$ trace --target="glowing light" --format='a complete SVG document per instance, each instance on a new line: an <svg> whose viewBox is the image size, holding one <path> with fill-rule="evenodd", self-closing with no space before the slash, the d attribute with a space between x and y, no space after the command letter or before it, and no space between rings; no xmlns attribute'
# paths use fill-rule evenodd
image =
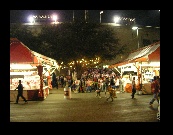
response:
<svg viewBox="0 0 173 135"><path fill-rule="evenodd" d="M132 27L133 30L137 30L137 38L138 42L137 40L138 44L138 48L139 48L139 44L138 33L138 29L140 28L136 27Z"/></svg>
<svg viewBox="0 0 173 135"><path fill-rule="evenodd" d="M10 64L10 68L13 69L36 69L36 67L34 67L29 64Z"/></svg>
<svg viewBox="0 0 173 135"><path fill-rule="evenodd" d="M133 31L134 30L138 29L138 27L132 27Z"/></svg>
<svg viewBox="0 0 173 135"><path fill-rule="evenodd" d="M53 15L53 17L52 17L55 22L56 22L58 17L56 16L58 15Z"/></svg>
<svg viewBox="0 0 173 135"><path fill-rule="evenodd" d="M29 16L28 19L30 23L34 23L35 21L33 16Z"/></svg>
<svg viewBox="0 0 173 135"><path fill-rule="evenodd" d="M114 21L115 23L119 22L120 18L121 17L116 17L118 16L114 17Z"/></svg>

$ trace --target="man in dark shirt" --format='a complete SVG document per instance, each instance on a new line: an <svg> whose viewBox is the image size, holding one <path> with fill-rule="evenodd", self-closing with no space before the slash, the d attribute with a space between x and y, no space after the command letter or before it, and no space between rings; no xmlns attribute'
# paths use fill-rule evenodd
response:
<svg viewBox="0 0 173 135"><path fill-rule="evenodd" d="M18 89L18 93L16 101L15 105L16 104L18 104L19 97L22 97L26 104L27 103L28 103L26 99L23 95L23 85L21 84L21 80L19 80L19 83L16 89L14 90Z"/></svg>
<svg viewBox="0 0 173 135"><path fill-rule="evenodd" d="M132 84L132 96L131 94L132 98L133 100L134 98L134 96L136 92L136 88L135 77L133 77Z"/></svg>
<svg viewBox="0 0 173 135"><path fill-rule="evenodd" d="M160 89L159 91L160 87L159 89L159 84L156 76L154 76L154 80L151 84L151 89L153 93L153 98L151 99L149 104L152 105L153 104L156 99L159 104L159 101L158 96Z"/></svg>

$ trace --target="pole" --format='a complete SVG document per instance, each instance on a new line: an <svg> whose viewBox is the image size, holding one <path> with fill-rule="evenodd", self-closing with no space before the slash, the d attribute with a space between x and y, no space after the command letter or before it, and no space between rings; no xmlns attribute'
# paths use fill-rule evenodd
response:
<svg viewBox="0 0 173 135"><path fill-rule="evenodd" d="M137 31L137 49L139 49L139 42L138 29L140 28L136 27L132 27L132 29Z"/></svg>
<svg viewBox="0 0 173 135"><path fill-rule="evenodd" d="M138 27L137 29L137 34L138 46L138 50L139 48L139 40L138 31Z"/></svg>
<svg viewBox="0 0 173 135"><path fill-rule="evenodd" d="M103 12L104 11L100 11L100 24L101 22L101 15Z"/></svg>
<svg viewBox="0 0 173 135"><path fill-rule="evenodd" d="M40 75L40 88L39 92L40 94L38 95L38 99L39 97L42 101L44 98L43 85L43 73L42 75L43 71L43 66L39 65L38 67L37 65L38 73L39 77Z"/></svg>
<svg viewBox="0 0 173 135"><path fill-rule="evenodd" d="M73 11L73 23L74 21L74 9Z"/></svg>

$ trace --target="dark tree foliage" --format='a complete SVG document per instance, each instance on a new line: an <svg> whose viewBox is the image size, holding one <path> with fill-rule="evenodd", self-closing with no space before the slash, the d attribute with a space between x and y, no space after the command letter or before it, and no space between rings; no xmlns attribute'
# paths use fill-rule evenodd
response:
<svg viewBox="0 0 173 135"><path fill-rule="evenodd" d="M38 37L42 42L41 46L42 46L40 53L41 52L45 54L45 55L55 59L60 63L62 62L66 65L71 62L74 61L74 66L78 73L85 67L81 64L80 64L76 62L82 59L82 58L88 61L91 59L94 59L98 57L100 58L100 63L97 64L99 64L105 60L111 60L115 58L121 51L122 47L121 47L118 42L120 40L116 38L116 33L109 27L94 23L89 23L78 21L74 21L76 22L68 23L64 23L57 25L49 26L45 26ZM88 66L93 67L92 63Z"/></svg>
<svg viewBox="0 0 173 135"><path fill-rule="evenodd" d="M35 37L32 32L25 27L20 25L19 23L19 25L15 25L10 27L10 38L16 38L22 42L24 44L30 49L34 51L39 52L40 50L40 45L41 43L37 37L36 39L36 35Z"/></svg>
<svg viewBox="0 0 173 135"><path fill-rule="evenodd" d="M112 29L108 27L103 27L98 24L92 23L80 22L76 21L78 22L68 23L64 23L59 25L51 26L45 26L40 34L38 38L43 41L42 42L42 49L47 51L43 53L45 53L49 56L59 61L62 61L66 63L73 61L75 61L82 58L88 59L92 59L98 57L102 60L110 60L114 59L121 49L121 47L118 43L118 39L116 39L116 36Z"/></svg>
<svg viewBox="0 0 173 135"><path fill-rule="evenodd" d="M66 65L71 62L74 61L74 65L73 65L78 72L83 68L84 68L82 64L77 63L77 61L81 60L82 58L88 61L91 59L100 58L100 63L101 63L105 60L112 60L116 58L116 55L118 55L124 52L124 47L119 44L119 40L116 35L116 34L111 27L98 24L94 23L89 23L80 21L76 21L69 23L69 22L56 25L48 25L42 26L42 28L41 33L36 36L33 35L31 31L30 31L25 27L21 27L16 26L14 27L10 27L10 37L17 38L26 45L32 50L52 58L57 60L59 64L60 63L62 62ZM91 63L90 67L94 66Z"/></svg>

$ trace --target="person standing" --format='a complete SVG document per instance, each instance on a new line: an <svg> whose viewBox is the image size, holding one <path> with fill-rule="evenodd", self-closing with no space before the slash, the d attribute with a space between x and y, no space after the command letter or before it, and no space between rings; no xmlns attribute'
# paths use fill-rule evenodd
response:
<svg viewBox="0 0 173 135"><path fill-rule="evenodd" d="M84 93L84 85L85 87L83 78L80 79L79 87L79 91L77 92L81 93L80 92Z"/></svg>
<svg viewBox="0 0 173 135"><path fill-rule="evenodd" d="M18 93L16 101L15 105L16 104L18 104L19 97L24 98L22 99L26 102L24 103L28 103L26 99L23 95L23 88L24 88L22 84L21 85L21 80L19 80L19 83L15 90L18 89Z"/></svg>
<svg viewBox="0 0 173 135"><path fill-rule="evenodd" d="M115 89L115 80L113 76L112 76L110 80L110 83L111 87Z"/></svg>
<svg viewBox="0 0 173 135"><path fill-rule="evenodd" d="M119 84L120 86L119 80L119 76L116 76L115 83L115 90L118 91L119 91Z"/></svg>
<svg viewBox="0 0 173 135"><path fill-rule="evenodd" d="M107 76L104 80L104 88L105 96L106 98L107 89L109 84L109 80Z"/></svg>
<svg viewBox="0 0 173 135"><path fill-rule="evenodd" d="M55 87L57 87L58 90L58 85L56 75L54 71L52 74L52 85L53 89Z"/></svg>
<svg viewBox="0 0 173 135"><path fill-rule="evenodd" d="M151 89L153 93L153 98L151 99L149 104L152 105L156 99L159 104L159 98L158 97L160 89L159 87L159 83L156 76L154 76L154 79L152 83L151 84Z"/></svg>
<svg viewBox="0 0 173 135"><path fill-rule="evenodd" d="M92 91L91 84L89 80L87 80L86 83L86 92L91 92Z"/></svg>
<svg viewBox="0 0 173 135"><path fill-rule="evenodd" d="M63 79L66 79L66 77L62 76L60 78L61 86L62 88L66 86L66 81ZM65 82L65 83L64 84L64 82Z"/></svg>
<svg viewBox="0 0 173 135"><path fill-rule="evenodd" d="M98 89L96 91L96 97L97 97L101 98L100 94L101 90L101 86L102 85L98 84Z"/></svg>
<svg viewBox="0 0 173 135"><path fill-rule="evenodd" d="M136 92L136 88L135 77L133 77L132 84L132 96L131 94L132 98L133 100L134 98L134 96Z"/></svg>
<svg viewBox="0 0 173 135"><path fill-rule="evenodd" d="M122 77L120 75L119 81L120 93L124 93L124 81Z"/></svg>

